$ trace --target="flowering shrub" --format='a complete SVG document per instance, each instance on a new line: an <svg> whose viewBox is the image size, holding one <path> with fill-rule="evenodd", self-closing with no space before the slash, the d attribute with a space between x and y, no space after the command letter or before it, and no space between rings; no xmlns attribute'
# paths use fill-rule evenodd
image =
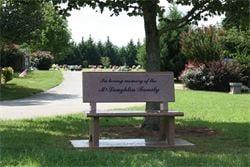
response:
<svg viewBox="0 0 250 167"><path fill-rule="evenodd" d="M52 64L51 69L52 70L60 70L60 68L58 64Z"/></svg>
<svg viewBox="0 0 250 167"><path fill-rule="evenodd" d="M49 70L52 65L54 61L54 57L49 53L51 52L42 51L38 51L34 53L31 56L31 64L35 67L40 70Z"/></svg>
<svg viewBox="0 0 250 167"><path fill-rule="evenodd" d="M181 75L180 79L184 82L185 86L191 89L206 89L206 85L207 85L206 81L207 81L206 75L204 75L204 70L205 66L199 66L195 68L189 68L185 69Z"/></svg>
<svg viewBox="0 0 250 167"><path fill-rule="evenodd" d="M3 68L2 69L2 74L1 79L2 79L1 83L5 83L4 84L13 79L14 71L12 67L5 67Z"/></svg>
<svg viewBox="0 0 250 167"><path fill-rule="evenodd" d="M193 64L188 64L185 69L182 73L180 77L180 78L187 87L191 89L207 90L220 91L229 91L229 82L244 82L248 80L249 80L249 76L245 76L243 68L241 65L235 62L231 61L215 61L204 64L199 64L191 65Z"/></svg>

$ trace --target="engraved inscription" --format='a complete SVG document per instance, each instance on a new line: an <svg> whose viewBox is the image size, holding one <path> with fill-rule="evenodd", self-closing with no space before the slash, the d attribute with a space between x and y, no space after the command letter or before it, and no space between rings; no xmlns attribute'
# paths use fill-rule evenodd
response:
<svg viewBox="0 0 250 167"><path fill-rule="evenodd" d="M151 102L174 101L174 91L173 72L138 72L140 73L134 72L87 72L83 74L83 101L86 102Z"/></svg>
<svg viewBox="0 0 250 167"><path fill-rule="evenodd" d="M156 82L158 81L153 78L138 79L130 79L132 80L124 79L126 80L121 79L103 78L100 81L100 86L101 86L98 91L101 92L111 93L114 92L121 94L125 93L142 92L152 92L156 94L158 94L160 90L157 86L154 86ZM108 85L112 83L112 87ZM152 85L153 83L153 87Z"/></svg>

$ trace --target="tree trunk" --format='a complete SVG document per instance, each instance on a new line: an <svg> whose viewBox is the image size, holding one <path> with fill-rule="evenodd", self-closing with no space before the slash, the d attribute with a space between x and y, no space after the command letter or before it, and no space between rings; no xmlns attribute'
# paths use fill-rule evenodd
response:
<svg viewBox="0 0 250 167"><path fill-rule="evenodd" d="M145 30L146 44L146 49L147 57L146 70L147 72L151 72L160 71L160 63L159 36L158 32L156 18L157 20L157 1L153 0L150 0L143 2L142 6L143 10L144 26ZM148 117L147 119L146 117L142 125L142 128L153 130L159 130L159 118L153 117L155 118ZM148 112L152 112L152 110L159 110L159 103L151 102L147 102L146 105L146 111Z"/></svg>

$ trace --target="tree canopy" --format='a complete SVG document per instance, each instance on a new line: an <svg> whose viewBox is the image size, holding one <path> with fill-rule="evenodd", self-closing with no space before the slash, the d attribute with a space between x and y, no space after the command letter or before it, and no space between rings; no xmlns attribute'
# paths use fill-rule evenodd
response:
<svg viewBox="0 0 250 167"><path fill-rule="evenodd" d="M71 52L63 59L58 63L63 64L72 64L83 65L83 67L87 67L90 65L98 65L103 64L101 60L105 60L105 64L108 64L107 58L109 60L109 64L112 65L125 65L125 64L131 67L137 64L135 61L137 53L138 48L140 47L140 43L138 41L136 46L133 40L129 40L131 41L125 46L120 47L115 45L110 41L109 37L106 38L108 39L104 42L100 42L102 41L95 42L91 36L86 40L82 39L82 40L79 44L75 44L73 43L71 47Z"/></svg>
<svg viewBox="0 0 250 167"><path fill-rule="evenodd" d="M225 18L223 21L223 26L226 28L230 28L235 27L239 30L240 29L245 30L249 29L249 22L250 12L249 8L250 2L247 0L229 0L226 2L225 9Z"/></svg>
<svg viewBox="0 0 250 167"><path fill-rule="evenodd" d="M99 9L101 13L105 9L112 11L113 15L118 15L122 12L126 12L130 16L143 16L144 20L144 24L146 37L146 50L148 58L147 59L150 63L146 66L148 71L160 71L160 64L159 41L159 36L169 30L176 29L180 28L190 23L197 23L198 20L202 19L206 19L207 16L211 16L215 14L221 14L224 10L224 5L226 4L226 0L166 0L166 2L178 5L187 5L192 7L186 14L179 18L175 19L170 19L164 16L165 11L164 7L160 5L160 1L158 0L101 0L94 0L96 1L88 0L76 0L72 1L68 0L48 0L52 1L55 6L60 9L63 14L67 16L72 9L79 9L82 7L88 6L94 9ZM157 22L156 24L157 16L160 20L164 20L166 24L159 29L157 27ZM66 8L62 7L61 3L67 3Z"/></svg>
<svg viewBox="0 0 250 167"><path fill-rule="evenodd" d="M63 14L67 15L70 10L74 9L78 9L81 7L89 6L95 9L99 8L101 12L105 9L108 9L113 12L113 15L118 15L122 12L126 12L130 16L143 16L144 22L145 34L146 40L145 38L146 44L145 42L147 56L146 69L148 71L160 71L160 35L167 32L171 30L180 28L192 22L196 24L198 20L207 18L207 16L211 16L215 14L220 14L224 11L224 6L227 0L165 0L169 3L174 3L178 5L187 5L191 7L191 8L183 17L172 20L163 16L165 11L164 7L160 6L160 0L100 0L76 0L72 1L68 0L52 0L53 4L58 8L62 7L61 3L67 3L67 7L61 10ZM157 129L159 126L159 120L150 118L146 119L142 127L153 129ZM146 103L146 110L155 110L159 109L159 104L155 103ZM167 24L159 29L158 30L157 23L157 17L164 20Z"/></svg>
<svg viewBox="0 0 250 167"><path fill-rule="evenodd" d="M40 5L46 2L52 3L64 16L68 16L71 10L75 9L79 9L82 7L88 6L92 8L101 12L106 9L112 11L112 15L118 15L122 12L126 12L130 16L142 16L144 20L145 36L145 45L147 57L146 58L146 71L160 71L161 58L160 55L160 36L169 32L169 31L176 30L182 28L191 23L196 23L202 19L206 20L208 16L217 15L221 14L228 9L230 5L234 4L235 0L164 0L171 4L181 5L190 7L189 11L183 15L174 18L164 17L165 11L165 7L160 5L160 0L37 0L39 1L31 0L2 0L7 4L15 3L19 8L19 2L23 4L33 2L36 6L32 9L39 8L36 10L29 10L29 5L25 6L30 13L25 11L23 16L15 15L11 18L20 17L25 17L34 15L34 18L30 18L32 22L36 20L35 17L36 15L38 18L37 23L39 23L39 19L40 13L35 13L40 11L39 6ZM114 52L118 49L116 49L107 41L105 44L106 50L103 56L114 55ZM159 108L159 104L147 103L146 110L155 110ZM118 60L114 58L110 57L111 64L118 64ZM157 19L166 23L158 27L157 24ZM36 24L34 24L34 27L30 26L30 32L36 31ZM1 21L0 25L4 25L2 21ZM51 29L56 29L57 25ZM146 120L144 125L147 125L147 121ZM2 5L1 9L2 8L7 6ZM131 51L133 49L132 45L131 43ZM20 23L21 25L25 25L24 23ZM4 10L3 14L7 12ZM12 33L8 36L11 37ZM10 5L10 9L13 7ZM12 14L11 12L6 14ZM89 45L95 45L90 43ZM153 128L152 125L148 125ZM29 20L28 18L24 20ZM3 28L6 30L8 28Z"/></svg>
<svg viewBox="0 0 250 167"><path fill-rule="evenodd" d="M99 8L102 13L106 8L114 13L110 16L115 15L119 15L120 13L125 11L130 16L144 16L146 7L149 6L153 9L155 9L155 14L161 19L164 14L165 10L164 6L160 6L160 0L102 0L97 0L93 1L89 0L76 0L72 1L66 0L51 0L56 7L60 9L62 14L68 16L70 11L73 9L78 9L82 7L89 6L94 9ZM181 27L191 22L196 22L201 19L206 19L207 16L211 16L215 14L221 15L226 9L236 0L230 0L233 2L229 2L226 0L164 0L171 4L181 5L186 6L192 6L192 8L182 17L175 20L167 19L169 18L164 18L169 25L163 28ZM59 4L66 3L68 7L64 8Z"/></svg>
<svg viewBox="0 0 250 167"><path fill-rule="evenodd" d="M54 56L56 61L57 61L64 58L65 56L69 51L70 46L71 35L68 29L68 25L66 19L61 16L54 8L51 3L45 3L43 9L43 14L44 12L43 19L44 19L43 24L40 28L39 37L33 41L32 40L32 44L35 48L34 49L50 51Z"/></svg>
<svg viewBox="0 0 250 167"><path fill-rule="evenodd" d="M32 39L36 38L37 32L43 23L43 4L41 0L34 1L22 0L24 1L10 0L4 0L0 1L0 27L1 40L3 40L14 43L18 44L31 41Z"/></svg>
<svg viewBox="0 0 250 167"><path fill-rule="evenodd" d="M71 37L69 32L67 23L65 18L62 17L54 7L51 2L46 2L43 0L2 0L0 3L0 36L0 41L3 43L12 43L16 44L21 45L25 43L30 47L31 51L39 50L43 50L50 51L54 56L57 61L64 56L68 52L69 44Z"/></svg>
<svg viewBox="0 0 250 167"><path fill-rule="evenodd" d="M164 71L173 71L176 78L178 78L179 75L184 68L186 63L186 59L183 55L180 50L181 46L180 45L180 39L181 33L188 31L189 27L192 27L188 25L187 25L177 29L171 29L163 33L160 37L160 45L161 65L161 69ZM170 20L174 20L179 19L182 17L183 13L180 12L175 4L169 7L169 13L166 17ZM165 27L167 23L166 23L164 19L160 21L159 25L158 25L160 30L162 28L160 27Z"/></svg>

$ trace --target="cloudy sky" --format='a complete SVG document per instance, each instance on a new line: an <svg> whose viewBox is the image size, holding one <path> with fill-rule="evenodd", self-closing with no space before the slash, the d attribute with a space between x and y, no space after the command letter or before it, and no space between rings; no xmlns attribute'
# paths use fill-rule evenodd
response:
<svg viewBox="0 0 250 167"><path fill-rule="evenodd" d="M71 12L71 16L67 18L70 30L71 30L72 37L75 42L80 42L83 37L85 41L90 35L95 41L99 41L105 42L108 35L112 43L118 46L126 45L132 38L134 41L143 41L145 36L144 32L143 17L130 17L125 14L127 13L122 13L118 16L110 17L110 11L104 11L104 13L95 12L93 9L86 7L79 10L74 10ZM221 22L221 17L215 17L211 18L206 22L199 22L199 26L213 25L217 24ZM177 8L184 13L190 8L188 7L180 7L181 8ZM161 5L167 6L165 3Z"/></svg>

